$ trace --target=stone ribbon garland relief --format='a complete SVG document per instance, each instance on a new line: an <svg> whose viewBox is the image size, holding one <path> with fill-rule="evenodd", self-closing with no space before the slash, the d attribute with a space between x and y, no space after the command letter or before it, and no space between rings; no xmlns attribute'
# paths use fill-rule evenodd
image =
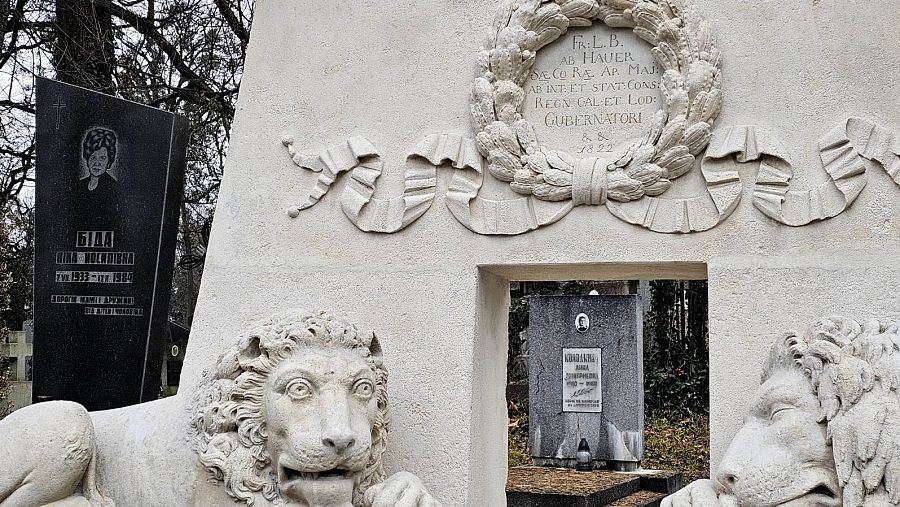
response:
<svg viewBox="0 0 900 507"><path fill-rule="evenodd" d="M769 129L752 126L735 126L713 132L712 127L723 106L720 53L706 21L690 0L527 0L502 3L486 46L478 53L482 74L474 82L471 109L477 132L475 141L456 135L428 135L407 158L425 158L431 165L407 165L403 195L387 199L372 198L383 165L373 144L359 136L330 147L317 156L298 153L290 136L283 141L296 165L320 173L316 186L303 204L290 210L292 218L318 202L341 172L353 171L341 200L344 213L362 231L392 233L409 225L429 209L435 195L437 166L450 161L455 170L445 199L454 217L473 232L489 235L516 235L556 222L578 205L605 205L618 219L662 233L684 233L708 230L725 220L738 205L742 187L735 164L759 160L760 168L754 191L754 204L767 216L785 225L798 226L838 215L849 207L866 184L866 167L860 157L878 161L900 186L900 150L892 133L865 120L853 118L821 139L820 156L831 180L810 191L789 191L793 170L788 151ZM627 27L653 46L650 51L664 70L662 81L663 105L645 136L619 147L610 159L577 157L539 145L533 126L521 115L526 98L524 87L539 51L574 26L590 26L597 19L612 27ZM706 148L700 167L708 188L705 195L683 199L660 199L675 179L687 173ZM479 197L486 160L488 172L523 198L492 200Z"/></svg>

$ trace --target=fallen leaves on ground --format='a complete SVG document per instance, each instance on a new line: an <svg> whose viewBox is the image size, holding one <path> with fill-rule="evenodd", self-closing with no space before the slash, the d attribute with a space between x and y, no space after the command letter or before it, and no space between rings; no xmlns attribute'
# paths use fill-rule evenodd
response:
<svg viewBox="0 0 900 507"><path fill-rule="evenodd" d="M642 464L643 468L669 470L683 473L685 484L709 476L709 417L705 415L696 415L685 418L680 418L663 415L652 415L645 420L645 455Z"/></svg>
<svg viewBox="0 0 900 507"><path fill-rule="evenodd" d="M656 469L683 473L685 484L709 476L709 417L705 415L696 415L688 417L656 414L645 418L645 453L642 467L646 469ZM532 464L528 444L528 406L527 401L517 403L510 401L508 405L508 435L509 441L508 464L510 468L518 466L528 466Z"/></svg>

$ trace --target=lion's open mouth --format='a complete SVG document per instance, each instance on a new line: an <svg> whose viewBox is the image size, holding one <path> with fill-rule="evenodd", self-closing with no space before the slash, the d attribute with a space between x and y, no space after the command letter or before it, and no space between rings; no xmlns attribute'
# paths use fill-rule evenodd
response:
<svg viewBox="0 0 900 507"><path fill-rule="evenodd" d="M299 505L322 505L350 507L354 489L359 482L361 473L357 471L353 471L339 466L331 469L313 471L296 468L279 463L279 488L285 499L289 500L288 505L296 505L292 501Z"/></svg>
<svg viewBox="0 0 900 507"><path fill-rule="evenodd" d="M313 472L306 472L286 467L282 467L282 475L288 482L301 479L308 480L340 480L350 478L351 472L347 470L338 468L323 471Z"/></svg>

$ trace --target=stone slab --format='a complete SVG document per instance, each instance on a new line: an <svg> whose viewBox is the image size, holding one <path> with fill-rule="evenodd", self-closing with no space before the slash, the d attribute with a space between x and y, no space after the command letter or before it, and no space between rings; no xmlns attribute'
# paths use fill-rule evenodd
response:
<svg viewBox="0 0 900 507"><path fill-rule="evenodd" d="M581 438L587 439L595 461L639 462L643 455L643 360L642 307L638 297L633 295L609 296L529 296L529 436L532 456L538 463L574 466L574 456ZM599 390L570 400L570 395L592 389L583 381L569 380L581 374L594 375L594 371L577 372L567 366L566 359L574 355L599 356ZM593 397L600 398L599 407L569 408L571 402ZM583 331L578 328L581 317L588 325ZM566 388L567 381L576 385L571 390Z"/></svg>
<svg viewBox="0 0 900 507"><path fill-rule="evenodd" d="M668 494L674 493L682 488L684 484L682 473L677 472L657 471L640 471L641 489L645 491Z"/></svg>
<svg viewBox="0 0 900 507"><path fill-rule="evenodd" d="M189 133L187 120L169 112L43 78L37 78L35 222L34 401L72 400L91 410L105 410L157 399L168 311Z"/></svg>
<svg viewBox="0 0 900 507"><path fill-rule="evenodd" d="M650 491L640 491L620 500L615 501L609 504L612 507L657 507L661 505L662 501L667 495L662 493L657 493Z"/></svg>
<svg viewBox="0 0 900 507"><path fill-rule="evenodd" d="M626 473L602 471L578 472L568 469L540 467L516 467L510 469L507 481L507 504L511 507L561 507L574 506L597 507L607 505L626 507L654 507L660 505L663 498L681 488L681 474L661 471L648 473Z"/></svg>
<svg viewBox="0 0 900 507"><path fill-rule="evenodd" d="M595 507L606 505L638 492L640 488L640 478L633 475L601 471L587 472L577 472L570 469L539 467L517 467L510 470L507 485L507 504L511 507L562 507L566 506Z"/></svg>

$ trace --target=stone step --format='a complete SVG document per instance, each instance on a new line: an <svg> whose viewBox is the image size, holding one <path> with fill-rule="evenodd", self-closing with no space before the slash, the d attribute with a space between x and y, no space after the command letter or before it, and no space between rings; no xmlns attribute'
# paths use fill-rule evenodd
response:
<svg viewBox="0 0 900 507"><path fill-rule="evenodd" d="M672 494L684 487L682 474L674 472L658 470L645 470L635 473L640 476L641 484L641 490L646 491L659 493Z"/></svg>
<svg viewBox="0 0 900 507"><path fill-rule="evenodd" d="M586 472L579 472L569 469L541 467L517 467L510 469L507 485L507 507L596 507L606 505L640 491L640 478L633 475L602 471Z"/></svg>
<svg viewBox="0 0 900 507"><path fill-rule="evenodd" d="M610 507L659 507L662 501L667 495L666 493L662 493L650 491L639 491L619 500L617 500L609 504Z"/></svg>
<svg viewBox="0 0 900 507"><path fill-rule="evenodd" d="M681 475L667 472L629 473L606 471L578 472L568 468L532 467L516 467L509 470L508 480L506 489L508 507L600 507L610 505L634 507L654 507L659 505L665 496L680 488Z"/></svg>

